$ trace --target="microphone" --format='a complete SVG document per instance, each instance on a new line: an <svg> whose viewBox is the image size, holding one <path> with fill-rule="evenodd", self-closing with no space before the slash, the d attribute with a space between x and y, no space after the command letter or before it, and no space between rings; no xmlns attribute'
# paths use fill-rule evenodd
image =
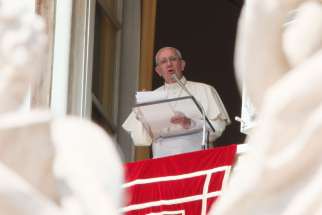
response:
<svg viewBox="0 0 322 215"><path fill-rule="evenodd" d="M202 115L203 123L202 143L201 145L202 149L207 149L208 147L207 141L207 137L206 132L207 134L206 125L206 115L203 107L195 98L185 86L178 78L176 74L174 74L170 77L172 77L172 80L176 81L176 82L180 87L181 88L192 98ZM212 129L214 130L213 127Z"/></svg>

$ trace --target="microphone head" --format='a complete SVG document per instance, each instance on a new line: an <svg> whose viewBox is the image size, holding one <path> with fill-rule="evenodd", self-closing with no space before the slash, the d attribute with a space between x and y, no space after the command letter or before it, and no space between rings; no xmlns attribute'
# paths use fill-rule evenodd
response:
<svg viewBox="0 0 322 215"><path fill-rule="evenodd" d="M171 75L172 80L174 81L178 81L178 78L176 74L175 73Z"/></svg>

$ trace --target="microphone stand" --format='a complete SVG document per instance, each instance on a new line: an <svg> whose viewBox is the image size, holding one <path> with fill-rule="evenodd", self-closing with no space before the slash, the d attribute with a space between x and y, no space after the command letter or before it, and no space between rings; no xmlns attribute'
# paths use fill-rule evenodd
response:
<svg viewBox="0 0 322 215"><path fill-rule="evenodd" d="M190 92L178 78L175 73L174 75L173 73L172 77L174 81L175 80L178 85L191 97L197 106L200 112L202 113L203 125L202 142L201 146L203 150L207 149L208 147L208 143L207 145L208 139L208 135L205 133L207 133L206 128L206 115L203 107L195 98Z"/></svg>

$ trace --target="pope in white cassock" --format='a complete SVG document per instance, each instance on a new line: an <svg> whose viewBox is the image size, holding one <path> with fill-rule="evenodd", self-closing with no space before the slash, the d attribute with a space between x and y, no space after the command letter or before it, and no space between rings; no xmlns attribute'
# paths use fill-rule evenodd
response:
<svg viewBox="0 0 322 215"><path fill-rule="evenodd" d="M185 62L182 58L180 51L172 47L164 47L158 51L155 58L156 62L155 71L164 79L165 84L153 91L164 93L168 99L183 97L188 95L176 82L173 78L174 73L188 90L197 100L202 106L210 122L215 130L215 133L209 129L209 141L212 142L219 138L229 123L230 125L230 119L224 106L217 92L212 86L202 83L187 81L183 74L185 66ZM153 136L147 127L141 122L133 111L123 124L123 128L130 133L132 139L135 145L140 146L148 146L152 144L152 152L154 158L172 155L194 151L201 149L202 135L202 117L188 117L186 113L192 108L183 101L178 101L170 104L174 110L175 114L168 120L172 123L170 128L163 128L162 133L171 132L178 129L191 130L197 131L199 127L199 132L191 132L186 135L167 137L163 137L167 135ZM158 110L155 110L155 114L158 115Z"/></svg>

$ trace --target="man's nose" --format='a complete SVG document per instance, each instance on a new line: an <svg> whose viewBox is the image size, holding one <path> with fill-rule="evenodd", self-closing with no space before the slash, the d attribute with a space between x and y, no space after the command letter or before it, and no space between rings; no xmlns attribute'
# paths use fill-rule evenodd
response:
<svg viewBox="0 0 322 215"><path fill-rule="evenodd" d="M168 66L170 66L174 63L169 59L167 59L167 62L166 62Z"/></svg>

